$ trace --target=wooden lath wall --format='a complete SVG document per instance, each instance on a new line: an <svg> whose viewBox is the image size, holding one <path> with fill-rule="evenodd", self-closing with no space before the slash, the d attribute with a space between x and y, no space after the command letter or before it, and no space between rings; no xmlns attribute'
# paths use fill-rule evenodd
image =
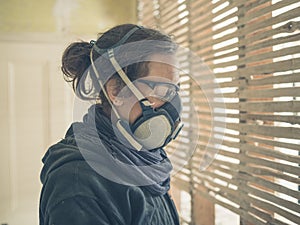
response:
<svg viewBox="0 0 300 225"><path fill-rule="evenodd" d="M174 36L179 45L190 49L192 53L204 60L218 83L218 91L215 95L215 103L209 102L205 92L216 92L215 84L205 90L197 85L197 80L190 79L197 70L197 65L190 53L182 54L179 59L184 70L191 74L182 74L184 108L183 119L187 125L180 140L169 147L169 151L172 155L174 166L181 165L184 158L188 163L172 177L175 188L178 207L180 208L180 191L184 191L191 196L189 213L182 213L182 224L214 224L214 219L218 214L214 214L212 205L219 205L230 210L239 217L241 224L300 224L299 190L300 160L299 153L300 147L300 100L300 4L298 0L241 0L237 1L219 0L138 0L138 15L140 24L160 29ZM200 170L199 165L210 152L218 152L207 169ZM208 71L202 71L201 82L208 85L212 81ZM191 159L183 153L191 147L195 147ZM212 138L222 143L214 146L209 142ZM201 134L196 140L187 141L195 134ZM226 116L218 111L217 107L225 109ZM199 127L192 123L197 119ZM191 113L191 106L196 110ZM190 142L196 142L196 147Z"/></svg>

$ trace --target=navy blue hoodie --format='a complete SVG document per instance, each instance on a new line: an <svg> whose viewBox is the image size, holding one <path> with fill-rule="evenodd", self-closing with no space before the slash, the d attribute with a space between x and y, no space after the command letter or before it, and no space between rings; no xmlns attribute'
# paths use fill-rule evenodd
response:
<svg viewBox="0 0 300 225"><path fill-rule="evenodd" d="M43 185L40 197L40 225L118 225L175 225L179 224L178 214L172 200L167 192L158 194L153 194L147 187L131 185L126 185L114 182L104 177L93 169L82 155L82 152L78 146L78 142L85 143L86 148L93 148L93 138L89 133L89 128L83 123L74 123L68 131L65 138L48 149L43 159L44 166L41 172L41 181ZM84 135L75 138L74 133L74 126L84 131ZM112 133L106 132L106 136L108 136ZM106 131L111 130L106 127Z"/></svg>

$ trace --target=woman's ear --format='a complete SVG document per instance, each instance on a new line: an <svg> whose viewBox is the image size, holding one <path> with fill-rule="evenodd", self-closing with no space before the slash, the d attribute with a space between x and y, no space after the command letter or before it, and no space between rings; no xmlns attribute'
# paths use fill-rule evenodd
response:
<svg viewBox="0 0 300 225"><path fill-rule="evenodd" d="M119 86L117 81L115 80L117 79L112 79L108 81L106 85L106 90L110 99L110 100L115 106L119 106L123 105L124 101L124 98L119 96L118 97L118 92Z"/></svg>
<svg viewBox="0 0 300 225"><path fill-rule="evenodd" d="M123 98L117 97L112 101L115 106L119 106L123 105L124 101L123 102Z"/></svg>

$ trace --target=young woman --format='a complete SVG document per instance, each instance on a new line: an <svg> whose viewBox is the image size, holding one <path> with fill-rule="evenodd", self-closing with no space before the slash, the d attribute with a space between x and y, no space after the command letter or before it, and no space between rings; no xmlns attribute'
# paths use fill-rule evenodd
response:
<svg viewBox="0 0 300 225"><path fill-rule="evenodd" d="M67 81L72 82L74 90L78 97L84 100L95 100L95 104L91 106L81 122L74 122L68 130L64 139L49 148L43 159L44 166L41 172L41 179L43 186L40 198L40 225L90 225L115 224L168 225L179 224L178 215L174 204L168 193L170 186L170 173L172 169L171 163L163 148L176 137L182 126L180 122L181 103L178 93L178 74L175 55L177 47L170 37L156 30L129 24L123 24L115 27L102 34L97 41L72 43L65 51L62 58L62 70Z"/></svg>

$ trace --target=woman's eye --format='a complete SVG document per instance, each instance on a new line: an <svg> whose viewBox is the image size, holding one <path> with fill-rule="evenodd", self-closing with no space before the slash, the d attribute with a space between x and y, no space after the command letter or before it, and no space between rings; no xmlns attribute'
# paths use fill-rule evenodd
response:
<svg viewBox="0 0 300 225"><path fill-rule="evenodd" d="M172 89L169 89L166 95L170 96L168 97L173 97L176 93L176 91Z"/></svg>
<svg viewBox="0 0 300 225"><path fill-rule="evenodd" d="M161 87L156 87L155 89L155 93L160 96L165 96L168 92L168 88L167 87L159 86Z"/></svg>

